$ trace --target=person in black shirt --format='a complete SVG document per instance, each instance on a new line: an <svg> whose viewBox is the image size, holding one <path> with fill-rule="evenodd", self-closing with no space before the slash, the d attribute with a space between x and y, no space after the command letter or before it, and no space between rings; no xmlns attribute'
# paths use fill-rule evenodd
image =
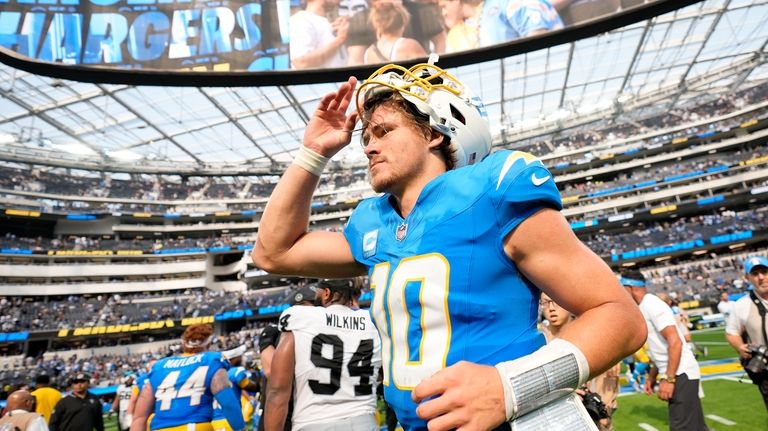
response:
<svg viewBox="0 0 768 431"><path fill-rule="evenodd" d="M53 411L49 425L50 431L104 431L104 427L102 413L102 405L98 398L88 392L90 378L87 374L79 373L72 377L70 381L72 392L57 403Z"/></svg>

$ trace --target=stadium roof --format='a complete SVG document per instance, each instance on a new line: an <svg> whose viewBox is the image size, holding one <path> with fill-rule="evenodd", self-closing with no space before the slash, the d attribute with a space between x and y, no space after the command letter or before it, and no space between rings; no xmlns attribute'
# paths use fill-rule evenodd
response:
<svg viewBox="0 0 768 431"><path fill-rule="evenodd" d="M0 159L5 160L121 172L212 174L263 174L280 171L301 143L304 127L321 96L335 88L335 84L321 84L242 88L147 87L81 83L38 76L0 64ZM763 82L767 79L768 0L709 1L590 38L526 54L450 70L485 100L497 146L599 119L611 119L630 112L639 115L663 112L697 98L737 91ZM338 166L347 167L363 164L362 153L354 143L338 157Z"/></svg>

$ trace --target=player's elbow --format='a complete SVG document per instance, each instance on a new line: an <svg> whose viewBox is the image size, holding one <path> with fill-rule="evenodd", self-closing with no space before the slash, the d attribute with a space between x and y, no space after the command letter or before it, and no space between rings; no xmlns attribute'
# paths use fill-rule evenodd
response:
<svg viewBox="0 0 768 431"><path fill-rule="evenodd" d="M256 267L271 274L279 274L281 270L283 270L280 257L283 255L277 251L264 246L261 241L257 240L251 253L251 260Z"/></svg>

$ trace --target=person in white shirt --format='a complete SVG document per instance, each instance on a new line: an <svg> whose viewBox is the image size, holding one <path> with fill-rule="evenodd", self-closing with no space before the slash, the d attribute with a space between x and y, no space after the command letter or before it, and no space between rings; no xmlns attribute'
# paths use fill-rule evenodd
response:
<svg viewBox="0 0 768 431"><path fill-rule="evenodd" d="M768 348L768 326L765 316L765 311L768 306L768 258L761 256L747 258L744 263L745 277L752 287L750 292L735 302L730 315L726 320L726 338L729 343L738 353L752 381L758 386L767 409L768 409L768 374L765 370L755 373L753 365L764 369L766 354L760 354L763 360L752 361L754 354L758 351L766 352Z"/></svg>
<svg viewBox="0 0 768 431"><path fill-rule="evenodd" d="M377 377L381 363L381 342L368 310L352 308L360 292L353 280L323 280L314 285L323 307L311 307L293 306L284 311L279 320L280 340L273 358L271 375L268 381L268 392L265 410L265 431L282 431L287 412L288 401L293 390L294 406L292 425L294 431L325 431L336 430L379 431L375 418Z"/></svg>
<svg viewBox="0 0 768 431"><path fill-rule="evenodd" d="M42 415L33 411L35 400L29 391L25 390L17 390L8 396L5 415L0 420L0 430L40 431L48 431L48 427Z"/></svg>
<svg viewBox="0 0 768 431"><path fill-rule="evenodd" d="M729 300L729 296L727 292L723 292L720 297L720 301L717 305L718 311L723 314L724 318L727 319L731 313L735 303Z"/></svg>
<svg viewBox="0 0 768 431"><path fill-rule="evenodd" d="M346 49L344 45L348 37L349 17L345 16L338 16L339 6L339 0L308 0L305 9L294 14L290 18L290 55L292 68L297 69L326 68L333 68L344 67L348 64ZM327 16L337 16L331 20Z"/></svg>
<svg viewBox="0 0 768 431"><path fill-rule="evenodd" d="M646 383L646 393L652 394L654 385L658 381L658 398L668 402L669 424L670 430L701 431L707 429L699 396L700 390L700 370L689 344L685 342L684 336L670 307L659 297L648 293L644 275L640 271L632 270L622 274L619 281L628 291L638 305L648 327L647 352L657 369L658 375L651 373Z"/></svg>

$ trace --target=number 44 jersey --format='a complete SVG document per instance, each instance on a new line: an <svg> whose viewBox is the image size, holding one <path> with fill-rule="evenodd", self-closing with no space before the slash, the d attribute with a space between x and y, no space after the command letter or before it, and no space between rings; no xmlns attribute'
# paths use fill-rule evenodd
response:
<svg viewBox="0 0 768 431"><path fill-rule="evenodd" d="M279 326L281 331L293 333L295 348L295 370L293 428L298 431L304 425L336 422L342 419L375 414L377 377L381 364L381 346L379 336L367 310L355 310L339 304L326 307L292 306L282 313Z"/></svg>
<svg viewBox="0 0 768 431"><path fill-rule="evenodd" d="M155 400L154 416L151 422L151 429L155 430L174 427L196 423L208 423L212 420L213 410L213 395L210 390L212 377L221 368L226 368L219 352L204 352L199 354L175 356L163 359L155 363L149 375L149 381L155 393Z"/></svg>

